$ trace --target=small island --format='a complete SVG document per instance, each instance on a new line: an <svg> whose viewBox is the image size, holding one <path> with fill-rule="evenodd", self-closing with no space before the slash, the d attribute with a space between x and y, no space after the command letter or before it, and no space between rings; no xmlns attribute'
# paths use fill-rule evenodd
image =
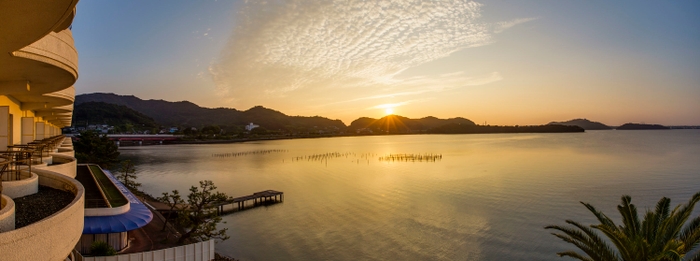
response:
<svg viewBox="0 0 700 261"><path fill-rule="evenodd" d="M630 123L626 123L616 128L616 130L667 130L672 128L664 126L663 125L655 124L648 124Z"/></svg>
<svg viewBox="0 0 700 261"><path fill-rule="evenodd" d="M551 122L547 125L561 125L578 126L586 130L612 130L613 128L602 123L588 120L589 119L574 119L569 121L561 122Z"/></svg>

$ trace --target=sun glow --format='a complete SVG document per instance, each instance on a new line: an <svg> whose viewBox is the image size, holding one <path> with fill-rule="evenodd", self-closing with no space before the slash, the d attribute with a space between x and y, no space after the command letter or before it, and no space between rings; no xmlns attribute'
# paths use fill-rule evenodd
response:
<svg viewBox="0 0 700 261"><path fill-rule="evenodd" d="M390 107L385 109L385 113L386 115L390 115L393 114L394 111L393 108Z"/></svg>

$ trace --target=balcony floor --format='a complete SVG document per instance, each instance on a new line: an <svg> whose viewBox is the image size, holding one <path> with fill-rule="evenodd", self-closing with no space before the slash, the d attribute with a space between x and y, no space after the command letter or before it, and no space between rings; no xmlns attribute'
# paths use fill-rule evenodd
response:
<svg viewBox="0 0 700 261"><path fill-rule="evenodd" d="M38 193L14 199L13 200L16 206L15 221L16 225L15 226L16 229L29 225L47 217L59 211L72 202L75 197L73 193L40 185Z"/></svg>

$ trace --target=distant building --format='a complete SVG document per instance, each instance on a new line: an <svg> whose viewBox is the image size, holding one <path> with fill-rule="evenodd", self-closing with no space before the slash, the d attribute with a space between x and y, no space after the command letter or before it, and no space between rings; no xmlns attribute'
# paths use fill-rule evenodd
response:
<svg viewBox="0 0 700 261"><path fill-rule="evenodd" d="M252 123L248 123L250 124L245 126L246 131L250 131L254 129L255 128L259 127L259 125L256 125Z"/></svg>
<svg viewBox="0 0 700 261"><path fill-rule="evenodd" d="M373 134L373 131L371 129L367 128L361 128L356 130L356 133L361 134Z"/></svg>

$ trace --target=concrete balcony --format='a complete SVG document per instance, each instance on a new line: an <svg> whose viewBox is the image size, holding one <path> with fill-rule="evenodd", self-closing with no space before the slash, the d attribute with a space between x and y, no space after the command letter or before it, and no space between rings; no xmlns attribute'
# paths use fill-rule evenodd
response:
<svg viewBox="0 0 700 261"><path fill-rule="evenodd" d="M64 105L60 105L52 106L53 107L64 106L73 104L75 99L75 89L72 85L71 87L55 92L42 95L46 97L51 97L57 99L63 100L65 104Z"/></svg>
<svg viewBox="0 0 700 261"><path fill-rule="evenodd" d="M0 64L6 65L0 72L0 95L10 95L23 102L33 102L26 97L40 97L44 94L63 91L74 84L78 76L78 55L74 45L72 34L70 30L64 30L58 33L52 32L35 42L18 50L13 51L8 55L0 53Z"/></svg>
<svg viewBox="0 0 700 261"><path fill-rule="evenodd" d="M40 185L68 192L74 196L73 200L60 210L38 221L13 230L0 233L0 251L2 260L65 260L71 253L81 236L83 228L84 214L84 188L79 182L61 174L46 170L37 169L32 171L38 175Z"/></svg>
<svg viewBox="0 0 700 261"><path fill-rule="evenodd" d="M11 175L12 177L6 173L3 176L3 194L11 198L17 198L29 195L35 194L39 191L39 186L38 175L34 173L30 173L27 169L21 171L15 175Z"/></svg>
<svg viewBox="0 0 700 261"><path fill-rule="evenodd" d="M15 229L15 205L12 199L5 195L1 195L0 204L0 233L13 230Z"/></svg>
<svg viewBox="0 0 700 261"><path fill-rule="evenodd" d="M74 103L75 97L75 88L71 86L67 88L56 92L39 95L17 94L13 96L22 102L21 107L22 110L29 110L36 111L35 117L45 117L53 115L66 114L67 112L67 116L71 116L73 111L65 112L65 106L70 106Z"/></svg>
<svg viewBox="0 0 700 261"><path fill-rule="evenodd" d="M21 1L0 1L0 8L2 13L0 19L0 53L8 53L17 50L34 42L48 34L52 31L59 31L67 29L72 22L78 0L23 0Z"/></svg>
<svg viewBox="0 0 700 261"><path fill-rule="evenodd" d="M59 147L57 150L57 151L55 154L59 155L58 154L69 157L75 157L75 152L72 147Z"/></svg>
<svg viewBox="0 0 700 261"><path fill-rule="evenodd" d="M62 148L58 148L58 153L51 153L52 163L42 166L37 166L34 168L49 170L72 178L76 178L77 159L73 157L74 153L72 149L67 152L61 152Z"/></svg>
<svg viewBox="0 0 700 261"><path fill-rule="evenodd" d="M72 113L74 109L73 103L69 105L53 107L52 110L53 112L58 113Z"/></svg>

